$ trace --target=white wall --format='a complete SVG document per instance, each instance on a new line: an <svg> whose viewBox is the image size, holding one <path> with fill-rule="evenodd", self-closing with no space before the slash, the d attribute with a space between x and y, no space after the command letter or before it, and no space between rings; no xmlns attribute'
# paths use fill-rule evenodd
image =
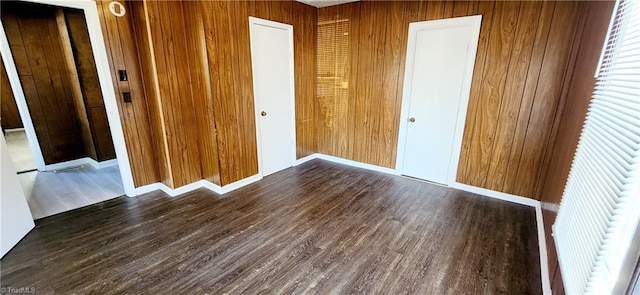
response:
<svg viewBox="0 0 640 295"><path fill-rule="evenodd" d="M4 135L0 135L0 158L1 162L0 187L0 257L4 256L7 252L25 236L35 225L26 200L25 195L17 175L12 161L8 152Z"/></svg>

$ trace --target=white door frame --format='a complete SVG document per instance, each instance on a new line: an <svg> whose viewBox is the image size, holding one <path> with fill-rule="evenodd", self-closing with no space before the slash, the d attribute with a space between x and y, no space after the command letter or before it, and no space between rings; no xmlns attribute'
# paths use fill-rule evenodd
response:
<svg viewBox="0 0 640 295"><path fill-rule="evenodd" d="M458 110L457 118L454 136L453 149L450 158L450 167L446 185L451 185L456 182L456 178L462 145L463 136L466 120L466 116L472 81L482 16L478 15L475 16L460 17L440 20L427 21L410 23L409 28L404 81L400 120L398 143L396 162L396 170L400 175L403 170L409 113L410 96L412 89L412 82L413 76L417 34L419 30L427 28L447 28L463 26L470 26L471 28L469 47L467 50L467 61L463 80L460 103Z"/></svg>
<svg viewBox="0 0 640 295"><path fill-rule="evenodd" d="M25 2L42 4L68 8L80 9L84 12L97 71L108 120L124 190L127 196L135 196L136 194L121 122L107 54L96 4L93 0L76 0L72 1L58 0L21 0ZM26 133L38 170L44 171L46 167L38 142L35 130L24 94L20 80L4 29L4 24L0 21L0 53L6 69L8 77Z"/></svg>
<svg viewBox="0 0 640 295"><path fill-rule="evenodd" d="M254 17L249 17L249 28L250 38L251 56L253 62L254 56L252 24L261 25L280 29L287 30L289 34L290 78L291 91L290 104L292 115L292 120L291 124L292 128L290 131L293 139L292 144L291 166L293 166L296 160L296 141L297 143L296 134L295 99L295 93L294 50L293 27L292 25L280 23ZM263 172L262 158L263 158L261 145L262 141L261 134L261 112L259 104L258 83L257 79L255 77L256 69L254 68L254 64L252 61L254 104L256 131L256 136L258 163L258 173L262 178Z"/></svg>

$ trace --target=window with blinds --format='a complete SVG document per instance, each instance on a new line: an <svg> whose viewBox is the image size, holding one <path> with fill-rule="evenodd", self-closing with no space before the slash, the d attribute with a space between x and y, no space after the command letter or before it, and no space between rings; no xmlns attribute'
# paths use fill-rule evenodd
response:
<svg viewBox="0 0 640 295"><path fill-rule="evenodd" d="M638 253L630 253L640 218L640 0L622 0L617 3L613 19L597 75L596 83L585 122L553 230L566 294L610 294L614 291L627 257Z"/></svg>

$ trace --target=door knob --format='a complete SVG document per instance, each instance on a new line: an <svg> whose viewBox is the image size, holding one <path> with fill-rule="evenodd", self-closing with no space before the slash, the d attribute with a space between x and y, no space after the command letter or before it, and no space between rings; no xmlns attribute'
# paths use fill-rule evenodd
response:
<svg viewBox="0 0 640 295"><path fill-rule="evenodd" d="M263 117L267 115L268 114L264 111L262 111L261 113L261 117L262 115Z"/></svg>
<svg viewBox="0 0 640 295"><path fill-rule="evenodd" d="M415 122L415 118L414 117L410 117L412 118L409 118L409 122Z"/></svg>

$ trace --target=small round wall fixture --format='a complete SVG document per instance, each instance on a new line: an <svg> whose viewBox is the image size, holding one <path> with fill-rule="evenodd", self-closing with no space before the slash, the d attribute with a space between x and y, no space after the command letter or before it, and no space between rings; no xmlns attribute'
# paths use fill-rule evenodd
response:
<svg viewBox="0 0 640 295"><path fill-rule="evenodd" d="M125 6L121 3L117 1L113 1L109 3L109 9L112 14L118 17L121 17L125 15L126 11Z"/></svg>

